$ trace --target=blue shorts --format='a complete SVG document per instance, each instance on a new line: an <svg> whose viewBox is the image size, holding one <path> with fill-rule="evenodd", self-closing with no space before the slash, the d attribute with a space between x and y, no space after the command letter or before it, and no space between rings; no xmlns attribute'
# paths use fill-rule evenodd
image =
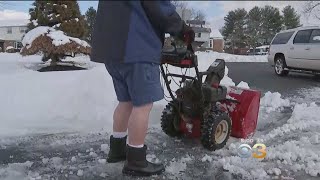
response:
<svg viewBox="0 0 320 180"><path fill-rule="evenodd" d="M163 89L160 82L160 70L158 64L150 63L111 63L113 62L105 64L107 70L111 76L113 81L114 88L119 102L132 102L133 106L139 106L155 102L163 99L164 94Z"/></svg>

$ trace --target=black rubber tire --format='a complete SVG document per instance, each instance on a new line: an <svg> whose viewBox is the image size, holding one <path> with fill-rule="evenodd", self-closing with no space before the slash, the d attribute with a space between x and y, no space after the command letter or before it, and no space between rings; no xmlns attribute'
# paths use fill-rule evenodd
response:
<svg viewBox="0 0 320 180"><path fill-rule="evenodd" d="M176 110L173 105L173 102L169 102L169 104L167 104L162 113L161 120L161 126L164 133L171 137L178 137L182 136L182 132L176 127L180 124L181 119L179 114Z"/></svg>
<svg viewBox="0 0 320 180"><path fill-rule="evenodd" d="M275 58L274 70L277 75L280 76L286 76L290 73L289 72L288 70L284 70L284 68L288 68L287 67L285 60L283 56L279 56ZM280 71L281 70L277 70L277 63L282 66L282 70Z"/></svg>
<svg viewBox="0 0 320 180"><path fill-rule="evenodd" d="M217 110L211 110L211 112L208 116L204 118L203 122L201 124L201 142L204 148L209 149L207 150L214 151L223 148L226 144L230 136L231 131L232 127L232 123L230 117L224 112ZM219 143L216 142L215 139L214 135L217 127L219 123L224 120L227 122L228 126L227 133L226 137L223 142Z"/></svg>

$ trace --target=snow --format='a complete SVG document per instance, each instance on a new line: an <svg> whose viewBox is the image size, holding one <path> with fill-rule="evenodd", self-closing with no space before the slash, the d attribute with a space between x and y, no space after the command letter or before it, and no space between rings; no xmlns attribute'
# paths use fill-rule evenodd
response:
<svg viewBox="0 0 320 180"><path fill-rule="evenodd" d="M210 156L206 154L205 155L201 160L202 162L209 161L207 162L212 162L213 158Z"/></svg>
<svg viewBox="0 0 320 180"><path fill-rule="evenodd" d="M265 45L261 46L255 48L257 49L262 49L269 48L269 45Z"/></svg>
<svg viewBox="0 0 320 180"><path fill-rule="evenodd" d="M166 167L166 172L167 172L173 175L173 178L178 176L178 174L184 172L187 166L187 163L193 160L192 159L188 154L187 156L180 159L176 161L175 158L171 160L170 164Z"/></svg>
<svg viewBox="0 0 320 180"><path fill-rule="evenodd" d="M12 49L14 49L14 47L12 46L8 46L6 49L6 51Z"/></svg>
<svg viewBox="0 0 320 180"><path fill-rule="evenodd" d="M273 111L280 110L284 107L286 107L290 106L290 101L287 99L283 99L281 98L281 94L277 92L273 93L272 94L269 90L262 99L261 97L261 106L267 107L266 108L267 113L269 113Z"/></svg>
<svg viewBox="0 0 320 180"><path fill-rule="evenodd" d="M61 26L61 23L54 25L54 27L58 27L57 28Z"/></svg>
<svg viewBox="0 0 320 180"><path fill-rule="evenodd" d="M1 143L6 137L34 135L40 133L46 134L79 132L83 133L98 132L112 132L112 114L117 102L112 85L112 80L105 69L104 65L90 62L87 56L79 56L72 60L87 63L90 68L85 71L51 72L41 73L27 68L41 61L41 56L36 55L23 57L17 53L0 53L0 76L1 90L0 97L1 101L0 106L1 123L0 130ZM267 155L264 161L252 158L242 159L237 155L237 148L242 143L231 138L226 147L221 150L210 153L206 152L200 155L199 159L187 154L180 158L167 159L166 170L173 178L184 179L179 175L186 172L189 164L199 163L207 163L213 166L213 170L221 167L231 173L244 178L253 179L269 179L274 176L280 176L288 170L292 172L303 172L315 177L320 175L320 162L319 137L320 119L318 115L320 108L318 104L309 99L309 103L294 97L288 98L277 92L266 92L261 99L258 127L265 127L263 131L259 131L251 138L256 139L263 139L263 143L267 145ZM29 173L32 162L12 163L0 168L0 176L9 179L28 179L41 177L36 173ZM100 166L106 166L105 154L109 149L109 145L100 143L100 147L89 146L87 152L78 152L78 156L74 155L66 159L74 164L82 160L82 156L94 159L94 163ZM40 157L41 165L63 170L65 159L58 157ZM203 71L218 57L220 53L213 53L209 56L199 56L199 69ZM69 168L66 173L81 176L85 175L83 168L78 166L71 172ZM319 88L316 88L309 93L303 92L309 98L318 98ZM228 75L228 67L222 83L232 85L236 85ZM286 108L292 111L287 118L276 117ZM240 61L246 58L224 54L226 58ZM161 162L154 154L148 154L148 159L157 162ZM249 89L249 84L243 81L236 86ZM159 147L170 147L170 142L159 142ZM154 104L162 108L167 102L163 100ZM107 177L106 173L98 172L103 177ZM178 143L182 140L174 140L173 143ZM169 68L179 73L176 68ZM252 57L246 57L252 61ZM105 152L100 154L99 151Z"/></svg>
<svg viewBox="0 0 320 180"><path fill-rule="evenodd" d="M236 86L240 88L250 89L250 88L247 82L242 81Z"/></svg>
<svg viewBox="0 0 320 180"><path fill-rule="evenodd" d="M32 22L34 26L38 26L38 24L37 20L32 20Z"/></svg>
<svg viewBox="0 0 320 180"><path fill-rule="evenodd" d="M211 29L210 38L217 39L222 39L223 37L219 31L218 29Z"/></svg>
<svg viewBox="0 0 320 180"><path fill-rule="evenodd" d="M92 63L95 67L86 71L55 72L41 73L29 69L25 67L41 61L41 56L36 55L24 57L16 53L1 53L0 79L1 85L1 102L0 107L1 120L6 121L0 127L0 136L9 135L16 136L35 133L84 132L98 131L103 130L111 131L112 127L112 122L105 119L112 119L111 116L116 103L115 94L110 85L112 81L103 65ZM89 60L87 56L80 56L73 59L76 61L82 61L90 64Z"/></svg>
<svg viewBox="0 0 320 180"><path fill-rule="evenodd" d="M269 174L273 174L277 175L277 176L281 174L281 170L278 168L273 168L268 171Z"/></svg>
<svg viewBox="0 0 320 180"><path fill-rule="evenodd" d="M200 51L195 54L198 55L198 59L205 59L209 60L218 59L223 59L227 62L268 62L267 57L267 55L250 56L240 55L226 54L228 53L221 53L212 51L208 51L202 52Z"/></svg>
<svg viewBox="0 0 320 180"><path fill-rule="evenodd" d="M26 34L25 35L22 41L22 45L24 46L31 47L32 42L38 37L47 33L48 33L49 29L48 27L40 26L30 31Z"/></svg>
<svg viewBox="0 0 320 180"><path fill-rule="evenodd" d="M106 159L100 159L97 161L101 164L106 164Z"/></svg>
<svg viewBox="0 0 320 180"><path fill-rule="evenodd" d="M78 170L77 172L77 176L81 176L79 177L83 176L83 170Z"/></svg>
<svg viewBox="0 0 320 180"><path fill-rule="evenodd" d="M20 179L21 180L28 180L31 178L27 172L31 167L33 163L34 162L26 161L28 162L20 163L14 163L10 164L7 166L3 168L0 168L0 177L4 177L8 180Z"/></svg>
<svg viewBox="0 0 320 180"><path fill-rule="evenodd" d="M90 47L90 45L85 41L81 40L77 38L67 36L63 31L57 30L53 28L45 26L40 26L38 27L33 29L26 34L25 35L22 41L23 46L27 46L27 48L30 48L33 41L38 37L42 35L45 35L49 37L53 40L52 43L56 46L58 46L69 43L69 42L73 41L82 46L86 47Z"/></svg>
<svg viewBox="0 0 320 180"><path fill-rule="evenodd" d="M106 153L107 153L109 149L109 145L107 144L101 144L101 151L105 152Z"/></svg>

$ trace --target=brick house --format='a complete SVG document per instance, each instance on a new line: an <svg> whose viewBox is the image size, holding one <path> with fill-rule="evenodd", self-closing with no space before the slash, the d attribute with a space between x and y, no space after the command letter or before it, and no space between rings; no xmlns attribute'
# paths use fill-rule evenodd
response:
<svg viewBox="0 0 320 180"><path fill-rule="evenodd" d="M224 41L223 37L220 32L216 29L213 29L210 35L210 40L209 45L210 49L212 49L214 51L219 52L223 52L224 50Z"/></svg>
<svg viewBox="0 0 320 180"><path fill-rule="evenodd" d="M26 33L27 27L27 20L23 20L21 21L0 21L0 52L5 52L13 48L13 50L17 52L18 50L19 52L22 47L22 45L21 43L23 35Z"/></svg>

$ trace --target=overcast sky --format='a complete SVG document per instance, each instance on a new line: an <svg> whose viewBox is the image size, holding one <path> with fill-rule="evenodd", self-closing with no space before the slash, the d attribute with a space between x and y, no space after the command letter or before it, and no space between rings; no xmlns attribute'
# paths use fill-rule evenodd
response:
<svg viewBox="0 0 320 180"><path fill-rule="evenodd" d="M306 1L186 1L189 7L203 11L206 14L208 23L210 24L211 28L219 29L223 26L224 22L224 17L228 11L233 10L237 8L244 8L249 11L253 6L258 6L262 7L266 5L271 5L280 9L280 12L285 6L289 5L293 6L301 15L301 23L305 25L311 25L320 24L320 20L316 20L313 18L307 18L303 15L302 10L303 6ZM0 4L0 21L7 21L24 19L28 19L29 17L28 11L33 1L2 1ZM98 1L78 1L82 14L92 5L96 10Z"/></svg>

